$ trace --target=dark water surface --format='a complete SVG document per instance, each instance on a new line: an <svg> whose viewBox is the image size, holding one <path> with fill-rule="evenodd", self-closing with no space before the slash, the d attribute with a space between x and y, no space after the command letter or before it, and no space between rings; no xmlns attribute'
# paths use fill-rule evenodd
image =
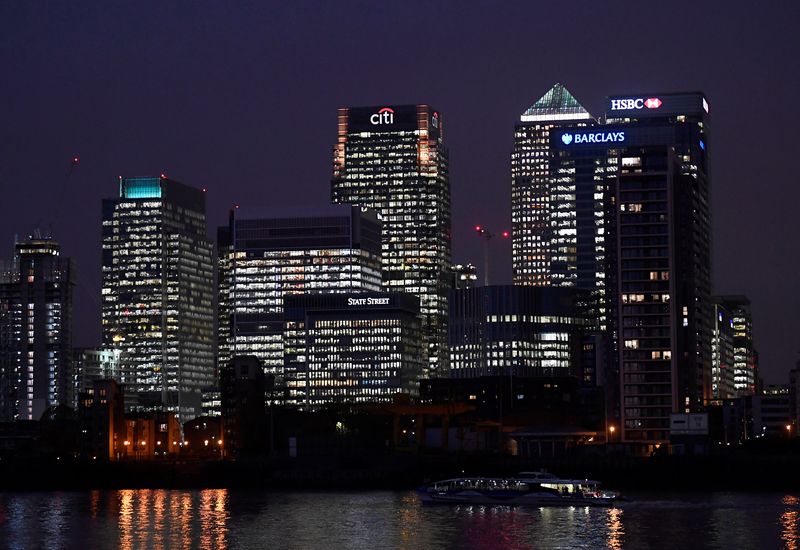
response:
<svg viewBox="0 0 800 550"><path fill-rule="evenodd" d="M535 508L491 506L421 506L412 492L335 493L331 492L271 492L211 489L207 490L136 490L34 493L0 493L0 547L25 549L98 548L142 549L149 548L324 548L390 548L413 549L436 548L482 549L499 548L775 548L800 549L800 495L765 493L630 494L636 500L615 508Z"/></svg>

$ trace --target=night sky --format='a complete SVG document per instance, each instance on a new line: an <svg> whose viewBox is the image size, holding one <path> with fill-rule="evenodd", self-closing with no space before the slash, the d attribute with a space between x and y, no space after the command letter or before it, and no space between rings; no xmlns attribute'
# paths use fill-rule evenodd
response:
<svg viewBox="0 0 800 550"><path fill-rule="evenodd" d="M0 258L11 258L15 236L50 230L78 265L75 344L99 346L100 232L101 199L117 194L118 175L166 175L208 191L209 234L213 236L233 203L273 208L328 203L337 106L428 103L441 111L451 162L454 260L482 265L482 245L471 229L477 222L497 231L510 228L510 156L517 117L558 80L594 115L602 114L603 97L615 93L701 91L710 99L715 293L747 294L752 301L763 376L768 383L784 382L800 351L800 183L797 172L800 81L796 58L800 53L799 2L485 2L185 2L30 2L10 0L0 3ZM510 241L492 242L492 283L510 283ZM80 155L79 164L68 178L72 156Z"/></svg>

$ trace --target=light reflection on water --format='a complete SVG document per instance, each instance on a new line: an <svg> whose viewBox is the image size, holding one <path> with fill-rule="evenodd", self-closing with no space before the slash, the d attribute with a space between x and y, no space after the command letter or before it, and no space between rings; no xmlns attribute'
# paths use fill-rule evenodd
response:
<svg viewBox="0 0 800 550"><path fill-rule="evenodd" d="M633 494L635 501L611 509L580 507L549 508L494 506L421 506L413 493L258 492L213 489L192 491L172 490L137 490L0 494L0 548L120 548L126 550L152 548L199 548L205 550L236 548L396 548L407 550L422 548L456 548L479 549L502 548L781 548L800 550L800 498L794 495L717 493L680 495Z"/></svg>
<svg viewBox="0 0 800 550"><path fill-rule="evenodd" d="M800 503L800 499L792 495L786 495L783 499L783 504L785 505L785 509L781 515L780 522L783 529L782 531L781 538L788 550L797 550L799 537L798 532L798 506Z"/></svg>

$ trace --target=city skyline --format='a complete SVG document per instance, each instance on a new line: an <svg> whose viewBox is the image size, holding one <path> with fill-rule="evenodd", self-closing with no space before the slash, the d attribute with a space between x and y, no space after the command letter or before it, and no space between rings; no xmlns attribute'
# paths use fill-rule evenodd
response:
<svg viewBox="0 0 800 550"><path fill-rule="evenodd" d="M0 189L15 208L5 208L0 230L9 257L14 233L23 238L35 229L52 230L65 255L77 259L75 345L99 345L99 200L112 195L117 176L165 174L208 191L209 229L222 225L232 203L266 205L327 204L331 145L335 136L336 109L344 105L429 102L446 113L453 202L453 262L481 264L482 244L471 232L476 222L497 231L510 228L510 158L512 128L520 113L560 80L591 113L602 113L602 99L617 92L703 90L708 96L715 129L712 196L715 294L745 294L752 299L753 319L763 374L768 382L783 381L797 358L798 322L792 312L797 301L792 284L798 272L797 223L790 210L799 190L787 184L791 159L788 131L798 117L788 106L797 82L794 74L785 83L772 55L787 49L779 31L783 22L773 21L736 45L731 38L745 22L735 9L717 32L730 38L720 47L711 40L703 51L694 40L671 51L664 45L654 44L647 54L635 51L609 32L599 54L629 55L633 70L618 60L599 74L577 46L555 47L557 35L544 29L541 44L551 44L550 56L568 60L562 67L547 60L531 75L509 70L521 57L497 42L484 57L472 57L480 77L448 50L439 68L443 76L432 80L429 68L416 78L399 78L409 62L393 55L394 67L374 63L387 48L362 53L356 44L344 44L355 61L347 70L357 85L340 87L332 94L321 92L316 79L325 79L323 48L292 49L302 64L320 59L310 72L270 59L282 88L269 88L264 70L247 73L255 60L245 52L245 62L220 72L225 84L211 83L206 91L189 85L203 73L196 64L174 65L174 54L194 44L219 69L243 45L267 45L251 34L222 40L216 50L204 39L215 32L209 14L195 15L186 44L155 37L152 44L112 48L109 53L98 53L97 43L112 43L107 27L146 24L133 13L100 13L84 22L80 10L40 13L36 6L7 8L3 33L11 47L37 36L34 19L65 41L52 60L36 49L1 48L0 59L15 75L15 86L0 92L3 103L20 106L8 113L2 141L13 145L0 167ZM493 281L510 283L510 243L493 242ZM451 15L442 40L461 36L457 23L459 16L434 7L424 29ZM754 76L744 79L728 73L722 54L735 56ZM323 8L303 24L326 33L326 16L342 17ZM277 33L278 51L304 44L300 36ZM352 24L382 21L389 15L376 8L358 16ZM414 17L404 10L391 26L399 31L411 26ZM493 16L513 27L513 5ZM181 18L165 8L156 28ZM116 55L128 62L125 75L111 68ZM218 13L224 22L232 24L247 13ZM138 96L112 78L142 85ZM663 34L676 16L668 15L655 31ZM303 162L292 160L291 151L304 150ZM508 62L492 66L491 59L508 55ZM459 93L467 87L480 87L481 93ZM266 87L258 94L248 85L252 82ZM681 66L682 57L697 61ZM103 77L93 76L99 63ZM98 30L84 34L90 23ZM759 40L771 31L772 41ZM81 162L71 170L75 154ZM31 97L17 95L28 88Z"/></svg>

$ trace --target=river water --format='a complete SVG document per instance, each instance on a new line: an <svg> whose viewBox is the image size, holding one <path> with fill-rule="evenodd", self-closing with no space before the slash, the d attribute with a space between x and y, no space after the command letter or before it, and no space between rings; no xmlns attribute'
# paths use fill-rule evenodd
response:
<svg viewBox="0 0 800 550"><path fill-rule="evenodd" d="M508 548L712 548L797 549L800 545L800 495L767 493L630 494L635 499L617 508L535 508L492 506L421 506L412 492L273 492L211 489L207 490L137 490L31 493L0 493L0 548L38 549L91 548L143 549L148 548L183 548L370 549L389 548L412 549L440 548L477 549Z"/></svg>

